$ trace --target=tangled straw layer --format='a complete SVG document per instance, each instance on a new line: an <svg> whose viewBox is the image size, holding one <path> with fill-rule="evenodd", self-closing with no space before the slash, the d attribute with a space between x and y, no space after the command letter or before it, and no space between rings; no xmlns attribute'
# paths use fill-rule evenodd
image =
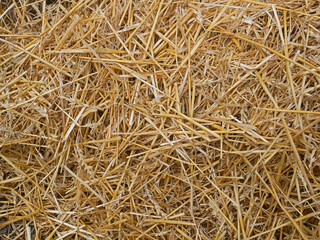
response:
<svg viewBox="0 0 320 240"><path fill-rule="evenodd" d="M0 236L4 239L261 239L320 239L320 191L320 100L320 5L318 0L280 1L232 0L209 1L87 0L33 1L1 1L0 16L0 90Z"/></svg>

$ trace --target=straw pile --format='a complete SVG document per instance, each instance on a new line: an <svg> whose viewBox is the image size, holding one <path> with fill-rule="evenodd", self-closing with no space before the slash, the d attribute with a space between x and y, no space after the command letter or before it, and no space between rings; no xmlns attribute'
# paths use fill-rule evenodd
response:
<svg viewBox="0 0 320 240"><path fill-rule="evenodd" d="M318 0L267 1L245 0L216 1L80 0L45 1L41 0L1 1L0 18L0 170L0 239L263 239L320 239L320 100L320 5Z"/></svg>

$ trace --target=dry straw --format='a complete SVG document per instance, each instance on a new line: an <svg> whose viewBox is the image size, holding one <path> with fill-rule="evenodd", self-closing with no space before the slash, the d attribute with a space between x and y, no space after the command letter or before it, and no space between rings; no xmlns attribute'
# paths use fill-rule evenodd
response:
<svg viewBox="0 0 320 240"><path fill-rule="evenodd" d="M245 0L194 1L150 0L2 0L0 10L0 239L7 239L230 239L320 239L320 15L320 3L316 0L267 1Z"/></svg>

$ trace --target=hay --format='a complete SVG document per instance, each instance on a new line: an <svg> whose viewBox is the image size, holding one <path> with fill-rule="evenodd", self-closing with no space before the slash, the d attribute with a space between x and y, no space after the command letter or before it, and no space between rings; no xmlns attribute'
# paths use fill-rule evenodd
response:
<svg viewBox="0 0 320 240"><path fill-rule="evenodd" d="M0 234L2 239L259 239L320 239L320 115L320 3L316 0L274 1L237 0L203 1L63 0L55 1L33 0L1 1L0 18L0 220Z"/></svg>

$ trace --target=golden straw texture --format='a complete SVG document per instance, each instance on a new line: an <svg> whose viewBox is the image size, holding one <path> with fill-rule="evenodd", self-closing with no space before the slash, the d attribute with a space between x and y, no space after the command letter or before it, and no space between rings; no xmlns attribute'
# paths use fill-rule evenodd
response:
<svg viewBox="0 0 320 240"><path fill-rule="evenodd" d="M164 0L1 0L0 5L0 239L189 239L205 240L234 239L320 239L320 2L316 0L242 0L182 1Z"/></svg>

